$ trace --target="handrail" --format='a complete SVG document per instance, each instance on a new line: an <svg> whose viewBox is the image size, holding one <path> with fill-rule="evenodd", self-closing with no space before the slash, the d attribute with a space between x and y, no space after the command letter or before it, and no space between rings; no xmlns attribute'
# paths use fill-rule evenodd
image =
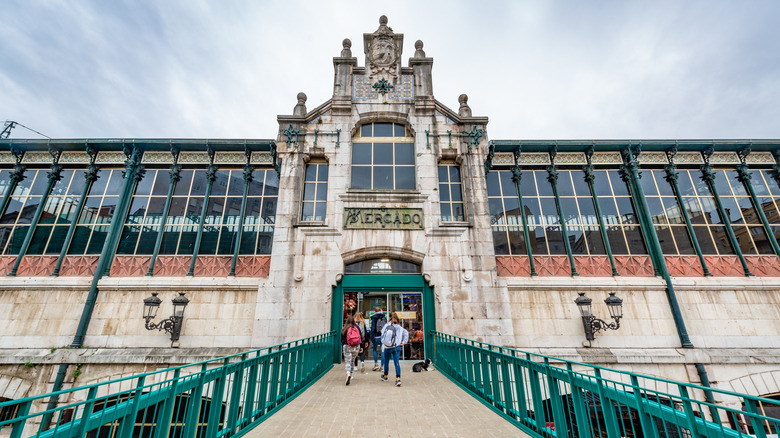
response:
<svg viewBox="0 0 780 438"><path fill-rule="evenodd" d="M549 438L575 437L596 438L644 437L649 438L728 438L777 436L780 432L780 419L765 416L762 407L780 408L780 401L743 394L536 354L441 333L433 332L434 362L438 370L473 396L531 436ZM718 404L704 401L704 391L712 391Z"/></svg>
<svg viewBox="0 0 780 438"><path fill-rule="evenodd" d="M44 438L83 437L87 434L128 438L134 436L239 437L267 418L317 380L332 367L333 343L339 341L334 331L315 336L220 358L78 387L1 403L0 407L15 411L14 417L0 422L0 434L11 428L10 438L36 435ZM49 411L44 408L51 397L60 399L60 405ZM41 424L44 418L55 418L53 424Z"/></svg>

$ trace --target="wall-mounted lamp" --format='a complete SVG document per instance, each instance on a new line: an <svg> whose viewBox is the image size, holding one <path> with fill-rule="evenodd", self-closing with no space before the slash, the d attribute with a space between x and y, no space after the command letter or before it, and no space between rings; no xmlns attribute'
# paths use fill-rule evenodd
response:
<svg viewBox="0 0 780 438"><path fill-rule="evenodd" d="M610 292L608 297L604 300L608 308L611 318L615 321L612 323L608 323L601 319L599 319L592 314L592 300L585 296L585 292L578 292L579 297L575 301L581 314L585 332L586 338L589 342L595 339L595 333L602 330L617 330L620 326L620 320L623 316L622 309L622 299L615 296L615 292Z"/></svg>
<svg viewBox="0 0 780 438"><path fill-rule="evenodd" d="M152 292L152 296L144 299L144 312L143 317L146 322L145 326L147 330L160 330L170 334L172 343L171 348L178 348L178 342L182 326L184 311L190 300L185 297L185 292L179 292L179 296L172 299L173 305L173 315L166 319L162 320L155 324L150 321L155 318L162 300L157 297L158 292Z"/></svg>

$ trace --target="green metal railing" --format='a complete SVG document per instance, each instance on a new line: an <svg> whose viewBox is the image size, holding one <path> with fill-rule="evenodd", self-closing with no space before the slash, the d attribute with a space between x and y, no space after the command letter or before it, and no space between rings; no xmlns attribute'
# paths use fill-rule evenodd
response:
<svg viewBox="0 0 780 438"><path fill-rule="evenodd" d="M747 395L548 357L483 343L440 333L433 333L434 361L437 369L500 415L533 437L570 437L593 438L645 437L649 438L750 437L766 438L780 433L780 419L765 416L767 410L780 408L780 401ZM718 404L703 402L706 391L713 393Z"/></svg>
<svg viewBox="0 0 780 438"><path fill-rule="evenodd" d="M126 438L140 436L159 438L164 437L239 437L267 418L317 380L333 366L333 343L339 341L334 331L321 335L218 359L162 370L27 398L0 403L0 408L15 413L13 418L0 422L0 434L14 438L25 436L54 437L109 437ZM59 397L60 405L50 410L45 409L50 397Z"/></svg>

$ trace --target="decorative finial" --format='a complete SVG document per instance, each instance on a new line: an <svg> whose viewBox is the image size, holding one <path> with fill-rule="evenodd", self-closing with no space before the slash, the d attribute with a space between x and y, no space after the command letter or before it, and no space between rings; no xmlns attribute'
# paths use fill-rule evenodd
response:
<svg viewBox="0 0 780 438"><path fill-rule="evenodd" d="M421 40L417 40L414 45L416 50L414 56L416 58L423 58L425 57L425 53L423 50L423 43Z"/></svg>
<svg viewBox="0 0 780 438"><path fill-rule="evenodd" d="M388 20L387 16L383 15L379 18L380 27L381 26L386 26L388 21Z"/></svg>
<svg viewBox="0 0 780 438"><path fill-rule="evenodd" d="M343 49L341 53L341 57L352 57L351 47L352 43L350 39L346 38L342 41Z"/></svg>
<svg viewBox="0 0 780 438"><path fill-rule="evenodd" d="M306 116L306 105L305 105L307 98L306 94L302 92L297 94L297 103L294 108L293 115L298 116Z"/></svg>
<svg viewBox="0 0 780 438"><path fill-rule="evenodd" d="M460 117L472 117L472 112L468 104L468 97L466 94L462 94L458 97L458 101L460 104L459 110L458 112Z"/></svg>

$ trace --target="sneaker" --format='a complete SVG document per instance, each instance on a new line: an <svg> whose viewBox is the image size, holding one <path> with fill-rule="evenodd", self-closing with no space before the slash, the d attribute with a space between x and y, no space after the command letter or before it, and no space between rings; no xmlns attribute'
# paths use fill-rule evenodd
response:
<svg viewBox="0 0 780 438"><path fill-rule="evenodd" d="M399 378L397 381L396 379L395 385L396 387L400 387L401 385L401 381Z"/></svg>
<svg viewBox="0 0 780 438"><path fill-rule="evenodd" d="M350 383L352 376L351 374L347 374L346 379L345 385L348 386Z"/></svg>
<svg viewBox="0 0 780 438"><path fill-rule="evenodd" d="M373 367L372 371L376 371L380 370L380 367L376 362Z"/></svg>
<svg viewBox="0 0 780 438"><path fill-rule="evenodd" d="M363 362L361 362L361 367L360 365L361 373L365 373L365 363Z"/></svg>
<svg viewBox="0 0 780 438"><path fill-rule="evenodd" d="M382 375L381 377L380 375L380 380L384 381L382 382L387 382L388 380L386 376Z"/></svg>

